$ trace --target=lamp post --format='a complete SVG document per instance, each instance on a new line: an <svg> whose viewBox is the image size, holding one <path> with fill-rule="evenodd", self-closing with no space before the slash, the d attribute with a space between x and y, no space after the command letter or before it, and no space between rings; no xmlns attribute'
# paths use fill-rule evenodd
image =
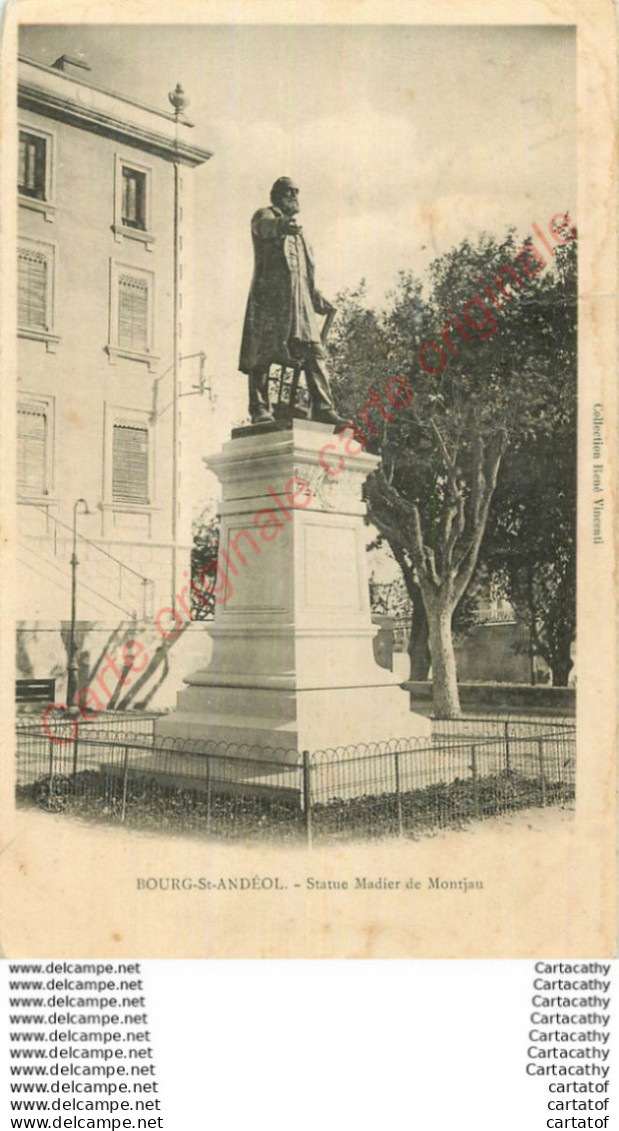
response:
<svg viewBox="0 0 619 1131"><path fill-rule="evenodd" d="M174 247L173 286L173 376L172 467L172 530L171 608L175 610L176 602L178 516L178 415L179 373L179 314L180 214L180 167L178 143L178 131L180 119L188 102L181 84L177 83L176 89L167 95L174 110L175 129L174 180L174 230L173 243Z"/></svg>
<svg viewBox="0 0 619 1131"><path fill-rule="evenodd" d="M75 639L76 617L77 569L79 563L77 555L77 513L90 514L87 501L80 497L74 504L73 509L72 542L72 555L70 560L71 568L71 615L68 653L67 684L67 706L72 708L77 692L77 676L78 672L77 655L77 649Z"/></svg>

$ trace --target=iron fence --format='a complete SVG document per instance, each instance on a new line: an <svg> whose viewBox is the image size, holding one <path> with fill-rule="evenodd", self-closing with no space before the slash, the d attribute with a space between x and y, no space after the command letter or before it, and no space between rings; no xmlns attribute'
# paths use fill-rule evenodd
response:
<svg viewBox="0 0 619 1131"><path fill-rule="evenodd" d="M310 813L312 835L335 841L398 835L415 836L435 828L458 827L470 820L499 815L522 808L572 802L575 792L575 731L569 724L549 723L543 730L527 723L493 726L494 720L467 720L462 735L456 735L453 725L433 734L431 744L401 740L372 747L317 752L312 758ZM480 733L479 724L488 721L488 733ZM474 721L478 729L466 731Z"/></svg>
<svg viewBox="0 0 619 1131"><path fill-rule="evenodd" d="M337 842L398 836L415 837L436 828L459 827L470 821L533 806L570 803L575 793L575 728L572 722L484 718L433 722L433 736L311 752L285 748L275 749L154 737L154 718L140 721L145 729L112 728L111 718L102 725L57 722L52 737L38 727L20 727L17 736L17 803L154 830L194 834L227 841Z"/></svg>
<svg viewBox="0 0 619 1131"><path fill-rule="evenodd" d="M18 714L16 724L19 732L28 732L53 738L59 745L66 744L64 740L72 742L78 731L85 736L89 734L108 733L120 741L125 734L144 735L154 738L156 721L162 717L163 712L129 711L104 711L93 713L91 717L86 713L77 717L68 715L64 707L46 711L44 724L42 718L43 712L39 704L35 711L29 711Z"/></svg>

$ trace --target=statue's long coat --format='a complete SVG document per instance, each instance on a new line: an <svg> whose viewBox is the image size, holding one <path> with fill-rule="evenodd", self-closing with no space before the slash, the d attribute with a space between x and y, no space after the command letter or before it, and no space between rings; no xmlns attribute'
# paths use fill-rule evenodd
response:
<svg viewBox="0 0 619 1131"><path fill-rule="evenodd" d="M287 255L288 237L284 234L287 220L278 208L271 206L259 210L252 218L251 227L255 261L254 272L246 309L238 370L248 373L273 363L282 364L289 360L287 348L291 319L291 270ZM315 293L313 257L305 239L299 240L305 255L310 293L313 301Z"/></svg>

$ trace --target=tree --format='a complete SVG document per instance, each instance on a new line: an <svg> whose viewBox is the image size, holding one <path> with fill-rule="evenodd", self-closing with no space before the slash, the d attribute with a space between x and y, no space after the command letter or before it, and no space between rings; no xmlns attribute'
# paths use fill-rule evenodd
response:
<svg viewBox="0 0 619 1131"><path fill-rule="evenodd" d="M566 686L573 665L572 648L576 633L576 457L577 361L576 309L577 297L576 245L568 244L558 262L556 291L563 299L547 306L547 318L553 334L555 362L560 379L554 386L555 406L551 429L519 438L505 454L482 554L495 571L504 592L529 630L533 653L541 656L551 669L554 686Z"/></svg>
<svg viewBox="0 0 619 1131"><path fill-rule="evenodd" d="M494 565L500 587L529 629L532 653L542 656L551 670L554 686L566 686L573 665L572 648L576 633L576 417L575 396L561 435L527 443L508 460L496 492L495 509L488 534L487 560ZM566 387L572 383L567 375Z"/></svg>
<svg viewBox="0 0 619 1131"><path fill-rule="evenodd" d="M551 669L553 686L566 686L573 665L572 648L576 633L576 500L575 419L565 431L573 434L573 448L571 452L566 444L543 442L524 444L511 460L505 460L504 473L497 489L495 510L490 523L485 559L493 565L499 587L514 607L521 621L528 626L532 653L542 657Z"/></svg>
<svg viewBox="0 0 619 1131"><path fill-rule="evenodd" d="M216 578L219 531L219 520L208 511L204 511L193 523L193 542L191 554L191 621L210 620L214 617L215 600L213 592Z"/></svg>
<svg viewBox="0 0 619 1131"><path fill-rule="evenodd" d="M401 568L413 605L417 586L427 621L433 675L435 715L450 718L460 714L452 631L454 617L475 573L504 454L529 439L553 435L560 423L556 392L563 376L555 348L551 313L556 304L566 304L565 270L550 268L530 241L518 245L513 231L499 241L483 234L475 245L467 240L431 264L427 299L421 284L410 272L402 272L386 313L368 309L364 287L340 297L340 317L331 347L340 409L350 414L358 443L381 454L381 468L366 481L369 518L387 540ZM570 262L565 246L557 245L556 256L563 267Z"/></svg>

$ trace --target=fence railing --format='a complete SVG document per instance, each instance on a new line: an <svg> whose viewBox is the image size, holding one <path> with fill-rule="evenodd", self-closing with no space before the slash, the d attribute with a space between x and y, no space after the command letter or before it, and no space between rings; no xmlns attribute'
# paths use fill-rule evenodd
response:
<svg viewBox="0 0 619 1131"><path fill-rule="evenodd" d="M115 741L121 741L124 735L146 735L154 739L156 721L162 717L163 712L134 710L122 711L100 711L90 717L86 714L75 717L68 715L64 707L58 707L45 713L45 724L42 720L43 712L39 710L38 714L26 713L17 716L16 725L19 732L52 737L61 745L73 741L73 736L81 733L85 738L89 734L98 735L102 732L110 735Z"/></svg>
<svg viewBox="0 0 619 1131"><path fill-rule="evenodd" d="M55 725L52 738L38 727L21 727L17 736L17 800L22 805L35 804L47 810L142 827L203 835L217 839L331 842L398 836L414 837L435 828L460 826L469 821L528 807L571 802L575 787L575 729L572 723L519 720L471 719L436 723L432 740L416 738L312 752L153 737L154 718L148 721L152 731L119 730L71 721Z"/></svg>

